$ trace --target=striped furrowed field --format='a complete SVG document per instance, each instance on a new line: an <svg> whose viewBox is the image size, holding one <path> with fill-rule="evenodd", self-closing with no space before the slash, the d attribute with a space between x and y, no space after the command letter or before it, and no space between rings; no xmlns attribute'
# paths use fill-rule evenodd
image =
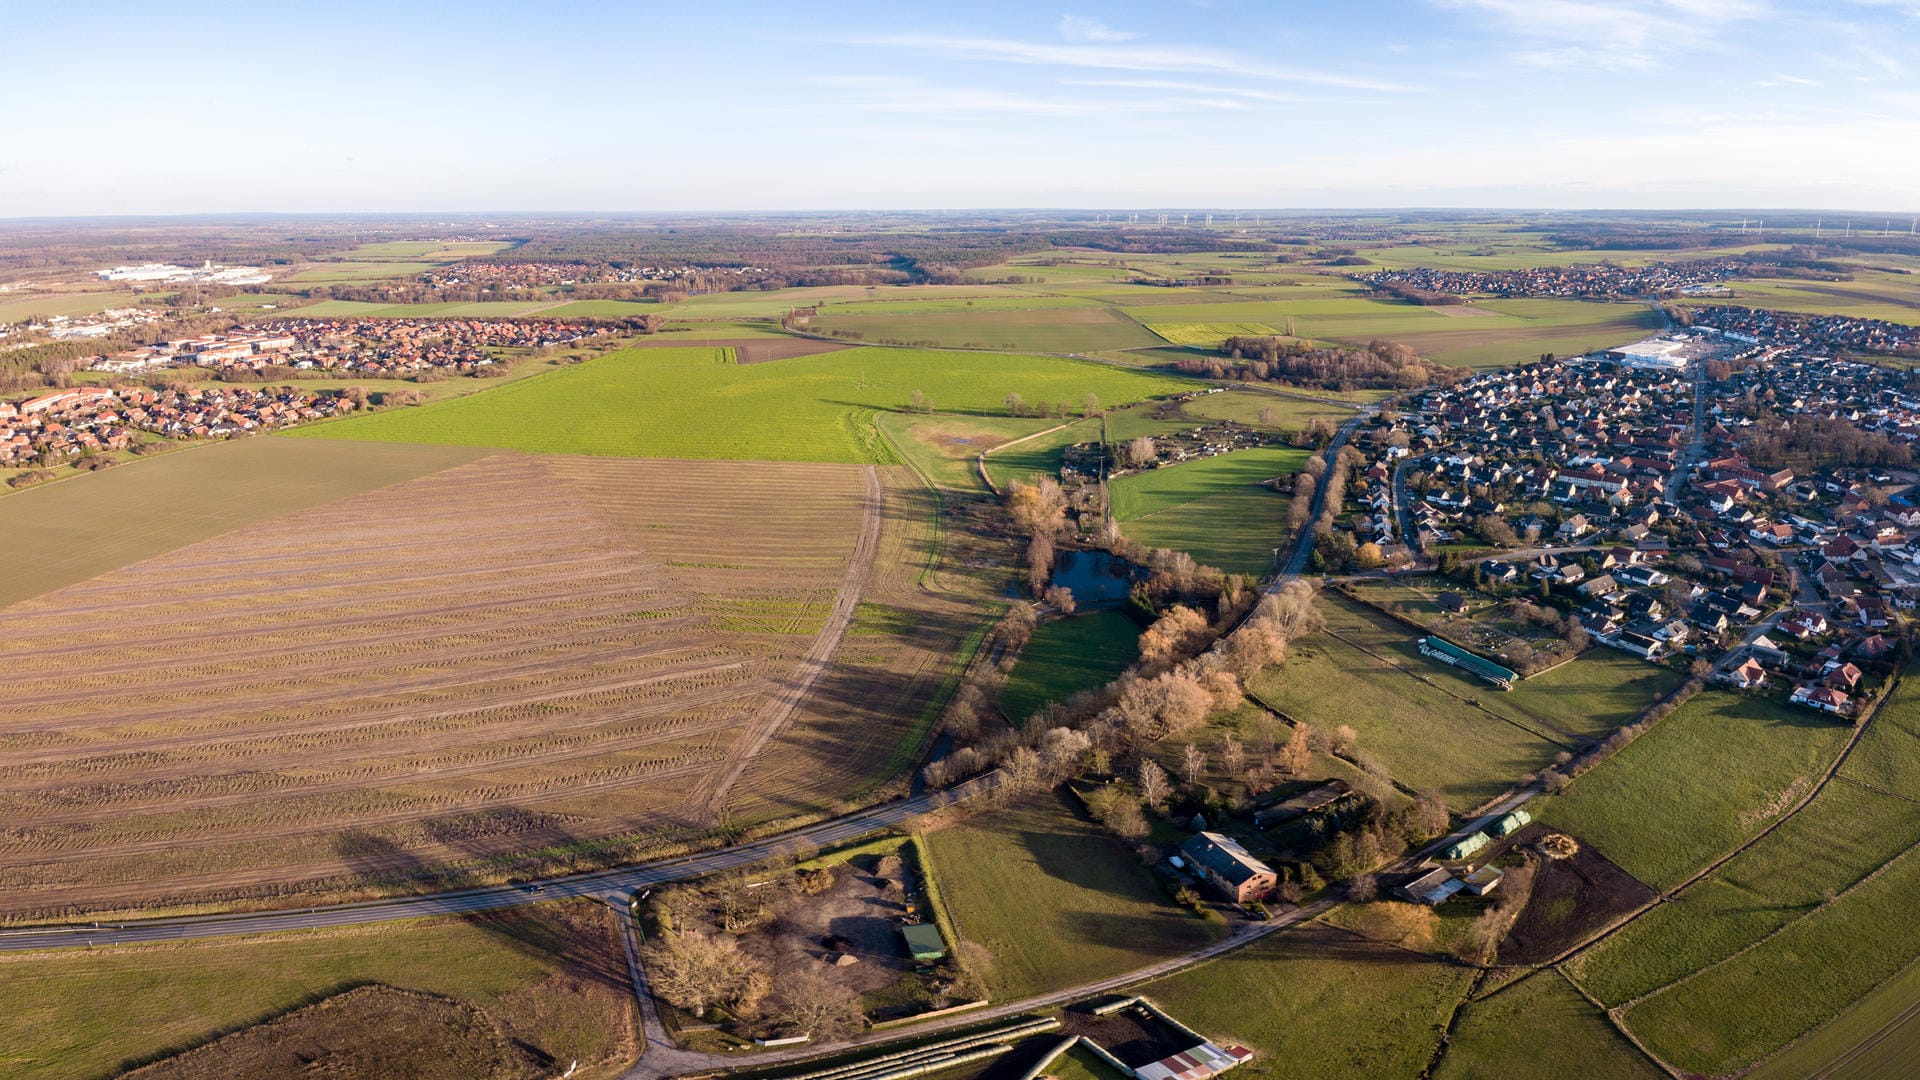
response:
<svg viewBox="0 0 1920 1080"><path fill-rule="evenodd" d="M741 807L815 805L886 769L980 613L914 589L927 558L928 511L904 470L828 465L611 460L502 454L239 529L0 609L0 916L156 908L184 902L333 897L488 880L643 855L706 830ZM755 758L778 741L793 742L766 769ZM889 618L861 619L875 604L895 610ZM834 753L829 769L803 755Z"/></svg>

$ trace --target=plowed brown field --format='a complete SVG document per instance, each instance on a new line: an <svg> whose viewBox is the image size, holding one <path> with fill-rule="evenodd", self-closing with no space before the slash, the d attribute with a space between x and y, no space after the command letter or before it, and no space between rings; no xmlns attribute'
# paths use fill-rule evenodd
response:
<svg viewBox="0 0 1920 1080"><path fill-rule="evenodd" d="M730 824L819 812L884 782L919 736L919 718L981 613L969 603L915 586L932 541L931 509L907 473L861 466L593 459L503 454L238 530L0 610L0 916L348 895L497 880L634 858Z"/></svg>

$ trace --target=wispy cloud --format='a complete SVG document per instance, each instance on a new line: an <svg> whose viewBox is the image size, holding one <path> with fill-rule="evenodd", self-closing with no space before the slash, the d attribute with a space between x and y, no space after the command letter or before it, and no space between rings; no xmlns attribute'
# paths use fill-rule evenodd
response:
<svg viewBox="0 0 1920 1080"><path fill-rule="evenodd" d="M1228 111L1249 109L1246 99L1201 85L1184 88L1185 92L1151 97L1104 95L1049 95L1017 92L991 87L942 85L916 78L886 75L848 74L813 76L806 81L833 90L847 91L847 95L828 102L799 102L751 108L747 112L779 114L828 110L841 114L885 114L967 116L1091 117L1127 114L1167 114L1196 110Z"/></svg>
<svg viewBox="0 0 1920 1080"><path fill-rule="evenodd" d="M1058 67L1118 71L1209 73L1380 92L1407 91L1411 87L1379 79L1298 68L1276 67L1221 50L1193 46L1034 42L1006 38L956 37L912 33L883 35L855 35L828 39L830 43L891 49L951 58Z"/></svg>
<svg viewBox="0 0 1920 1080"><path fill-rule="evenodd" d="M1717 38L1728 26L1768 15L1771 9L1759 0L1495 0L1433 0L1440 8L1477 14L1493 26L1527 43L1514 58L1533 66L1653 68L1685 52L1714 47Z"/></svg>
<svg viewBox="0 0 1920 1080"><path fill-rule="evenodd" d="M1332 99L1281 91L1169 79L1147 78L1063 79L1061 85L1091 88L1106 88L1201 94L1231 97L1257 102L1293 104L1308 103L1323 103Z"/></svg>
<svg viewBox="0 0 1920 1080"><path fill-rule="evenodd" d="M1138 39L1141 35L1137 33L1115 30L1098 18L1067 14L1061 16L1059 27L1061 36L1069 42L1084 43L1119 43Z"/></svg>

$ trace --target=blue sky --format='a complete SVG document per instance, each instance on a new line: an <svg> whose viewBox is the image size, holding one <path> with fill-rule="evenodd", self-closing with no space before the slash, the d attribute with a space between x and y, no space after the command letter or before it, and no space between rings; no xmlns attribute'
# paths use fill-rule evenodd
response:
<svg viewBox="0 0 1920 1080"><path fill-rule="evenodd" d="M297 211L675 210L1023 207L1811 207L1920 212L1920 0L1596 0L1411 0L1401 3L1204 0L1127 3L527 3L64 4L0 0L8 72L0 153L0 215Z"/></svg>

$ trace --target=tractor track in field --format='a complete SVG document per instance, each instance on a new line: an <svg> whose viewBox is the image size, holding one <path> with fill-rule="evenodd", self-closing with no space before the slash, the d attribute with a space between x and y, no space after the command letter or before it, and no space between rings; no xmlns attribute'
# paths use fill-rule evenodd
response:
<svg viewBox="0 0 1920 1080"><path fill-rule="evenodd" d="M688 803L703 820L719 821L726 797L755 757L787 723L831 661L855 613L860 598L877 558L884 521L884 493L876 467L869 465L862 468L866 489L860 530L833 608L809 649L776 698L760 709L748 731L729 753L725 767L701 782L689 796Z"/></svg>

